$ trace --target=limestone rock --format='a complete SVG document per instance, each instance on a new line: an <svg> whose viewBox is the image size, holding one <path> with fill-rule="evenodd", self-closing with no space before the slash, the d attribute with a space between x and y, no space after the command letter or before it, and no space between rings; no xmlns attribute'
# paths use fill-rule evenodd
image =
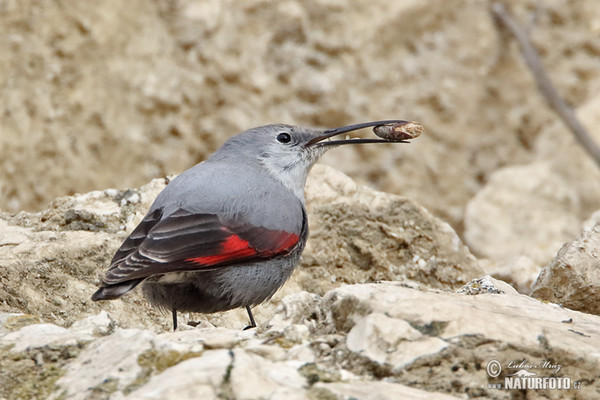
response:
<svg viewBox="0 0 600 400"><path fill-rule="evenodd" d="M549 261L564 242L575 236L579 225L579 198L576 192L567 186L563 180L553 172L547 163L535 163L527 165L504 167L492 175L486 185L469 203L465 212L465 239L470 248L479 256L502 262L509 262L521 256L526 256L539 265L543 265Z"/></svg>
<svg viewBox="0 0 600 400"><path fill-rule="evenodd" d="M577 239L564 245L553 260L543 269L533 287L532 296L542 300L553 302L568 308L593 314L600 315L600 221L595 221L596 223L588 229L584 229Z"/></svg>
<svg viewBox="0 0 600 400"><path fill-rule="evenodd" d="M484 293L473 296L404 285L396 281L376 284L346 285L310 299L304 310L292 305L309 298L306 294L294 295L282 301L289 306L278 308L270 328L246 331L207 327L157 334L147 330L118 328L104 336L89 335L82 327L93 321L102 326L107 315L99 314L90 319L78 321L68 329L49 324L28 325L11 332L0 332L0 397L15 398L83 399L94 397L149 399L193 399L197 397L243 399L267 398L274 399L356 398L365 399L427 398L442 399L463 398L465 394L494 399L506 399L506 392L489 386L522 369L529 369L540 377L568 377L574 382L583 382L578 393L582 398L593 397L599 387L595 378L600 362L600 318L535 300L510 290L500 294ZM487 375L486 364L497 359L503 368L498 379ZM304 334L290 341L285 332L292 327L305 327ZM30 332L48 332L47 344L43 345L41 336L28 337ZM478 281L501 288L501 282L486 278ZM554 391L536 390L535 395L551 397ZM510 362L523 362L534 367L511 367ZM546 360L551 360L552 368L543 366ZM291 321L287 326L280 321Z"/></svg>
<svg viewBox="0 0 600 400"><path fill-rule="evenodd" d="M118 233L124 231L131 231L144 216L157 195L168 183L169 178L155 179L138 189L119 190L109 189L102 191L95 191L84 194L79 194L69 197L62 197L53 201L47 209L38 214L34 214L43 224L43 228L49 229L56 229L64 231L104 231L112 233Z"/></svg>
<svg viewBox="0 0 600 400"><path fill-rule="evenodd" d="M103 311L96 315L92 315L80 320L76 321L70 328L75 331L91 335L98 336L103 336L112 333L115 327L115 321L111 319L110 315L105 311Z"/></svg>
<svg viewBox="0 0 600 400"><path fill-rule="evenodd" d="M28 325L37 324L41 322L40 318L34 315L29 314L13 313L0 313L0 334L4 334L13 331L17 330L23 327Z"/></svg>
<svg viewBox="0 0 600 400"><path fill-rule="evenodd" d="M298 370L298 366L293 361L281 362L272 362L256 354L253 354L243 350L237 350L232 353L233 361L233 369L230 376L230 387L233 398L243 400L248 400L260 398L272 398L285 399L289 393L302 392L306 383L306 379L302 376Z"/></svg>
<svg viewBox="0 0 600 400"><path fill-rule="evenodd" d="M400 370L408 364L413 362L416 358L440 352L449 345L443 340L424 335L404 320L395 319L379 313L373 312L357 322L348 334L346 342L348 350L359 355L382 365L392 365L395 371Z"/></svg>
<svg viewBox="0 0 600 400"><path fill-rule="evenodd" d="M347 176L329 167L317 165L310 174L306 192L311 234L297 278L304 290L321 294L340 283L356 283L383 280L410 280L420 282L432 287L451 289L460 287L470 280L484 274L475 259L450 226L432 215L428 211L406 198L372 190L367 187L358 185Z"/></svg>
<svg viewBox="0 0 600 400"><path fill-rule="evenodd" d="M145 307L139 292L121 301L101 304L91 302L90 297L97 286L98 279L106 269L118 246L144 215L154 198L166 183L166 179L157 179L138 189L119 191L112 189L57 199L44 211L37 213L20 213L13 216L0 214L0 264L2 268L0 295L0 309L4 312L24 312L40 316L46 321L68 325L93 311L108 310L115 321L128 321L143 326L152 326L151 318L165 320L161 314ZM96 326L106 333L109 328ZM141 311L131 313L132 307Z"/></svg>
<svg viewBox="0 0 600 400"><path fill-rule="evenodd" d="M226 350L211 350L203 353L201 357L196 357L182 361L156 375L151 377L146 384L142 386L130 396L137 399L177 399L188 400L217 398L216 388L222 383L232 362L231 352Z"/></svg>
<svg viewBox="0 0 600 400"><path fill-rule="evenodd" d="M457 293L472 295L478 295L487 293L490 294L500 294L511 293L516 294L517 292L514 287L507 283L506 282L495 279L488 275L484 276L485 277L475 279L471 281L457 291Z"/></svg>
<svg viewBox="0 0 600 400"><path fill-rule="evenodd" d="M358 384L354 382L343 382L321 383L316 384L309 392L316 398L328 398L344 400L348 399L373 400L395 400L399 399L414 400L455 400L461 398L440 393L435 393L416 389L405 385L381 381L371 381Z"/></svg>
<svg viewBox="0 0 600 400"><path fill-rule="evenodd" d="M75 333L65 328L50 324L34 324L23 327L17 331L5 334L2 338L2 343L10 347L11 351L16 352L22 352L37 349L48 346L65 347L74 346L78 345L78 342L90 341L93 337L86 333L79 332Z"/></svg>
<svg viewBox="0 0 600 400"><path fill-rule="evenodd" d="M433 354L422 354L405 364L393 364L383 368L377 358L355 357L342 352L338 356L330 355L335 361L360 376L371 373L397 383L406 384L426 390L454 394L470 393L490 398L504 398L505 393L487 387L488 382L498 382L486 373L485 366L490 360L499 360L503 372L499 379L517 370L508 366L510 361L527 360L535 366L538 376L553 376L554 372L540 367L546 359L551 359L562 365L560 376L568 376L574 381L584 380L594 375L600 364L600 317L562 308L554 304L542 303L527 296L510 291L504 294L481 294L476 296L402 287L397 283L382 283L345 286L332 290L322 300L330 322L338 332L349 332L346 343L349 348L353 346L351 334L368 318L383 314L398 326L402 320L427 337L446 342ZM393 354L401 348L382 347L379 335L371 335L365 342L377 350L389 349L384 359L389 360L403 356ZM595 384L585 388L584 396L593 396Z"/></svg>
<svg viewBox="0 0 600 400"><path fill-rule="evenodd" d="M61 396L69 398L84 398L91 393L98 391L122 391L135 383L139 376L143 376L143 354L153 349L153 345L156 335L147 331L136 329L116 330L112 335L98 339L85 348L74 361L66 365L63 376L55 382L58 387L57 398Z"/></svg>

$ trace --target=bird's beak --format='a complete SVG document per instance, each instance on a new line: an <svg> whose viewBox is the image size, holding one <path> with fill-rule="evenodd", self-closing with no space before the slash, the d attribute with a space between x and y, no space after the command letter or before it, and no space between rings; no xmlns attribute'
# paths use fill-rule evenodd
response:
<svg viewBox="0 0 600 400"><path fill-rule="evenodd" d="M367 139L359 138L351 139L329 140L325 141L325 140L337 135L369 127L388 124L399 123L407 123L407 121L399 120L385 120L381 121L378 121L356 124L322 131L320 135L307 142L306 147L315 146L319 147L330 146L335 146L345 144L377 143L409 143L408 141L402 140L393 141L381 139Z"/></svg>

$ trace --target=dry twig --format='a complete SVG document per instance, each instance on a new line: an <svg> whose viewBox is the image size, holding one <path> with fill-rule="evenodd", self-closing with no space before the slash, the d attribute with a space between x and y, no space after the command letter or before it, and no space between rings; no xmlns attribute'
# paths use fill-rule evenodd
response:
<svg viewBox="0 0 600 400"><path fill-rule="evenodd" d="M558 115L571 131L580 144L588 153L600 168L600 148L596 143L588 132L578 120L573 110L558 93L552 83L541 62L538 54L527 34L514 19L502 3L494 2L491 7L492 13L496 21L507 29L514 37L517 41L524 59L532 73L538 88L549 105Z"/></svg>

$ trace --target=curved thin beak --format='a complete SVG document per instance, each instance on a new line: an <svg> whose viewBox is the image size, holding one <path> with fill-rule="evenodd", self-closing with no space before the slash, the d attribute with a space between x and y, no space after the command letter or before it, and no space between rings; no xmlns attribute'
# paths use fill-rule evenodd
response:
<svg viewBox="0 0 600 400"><path fill-rule="evenodd" d="M340 134L374 126L397 123L405 123L409 121L397 120L385 120L381 121L376 121L350 125L337 128L324 130L321 135L314 138L307 143L305 147L314 146L335 146L345 144L383 143L411 143L405 140L396 140L396 141L380 139L367 139L357 138L353 139L331 140L324 141L324 140Z"/></svg>

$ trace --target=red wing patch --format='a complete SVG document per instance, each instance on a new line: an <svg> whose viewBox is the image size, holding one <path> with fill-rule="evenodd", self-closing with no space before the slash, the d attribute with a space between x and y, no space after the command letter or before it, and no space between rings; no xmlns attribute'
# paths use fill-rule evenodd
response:
<svg viewBox="0 0 600 400"><path fill-rule="evenodd" d="M242 239L239 235L232 234L224 241L222 242L220 252L217 254L207 256L195 257L184 259L187 261L206 266L210 266L218 264L229 263L243 260L254 256L263 257L269 257L279 253L283 253L291 249L299 241L299 236L294 234L283 231L270 231L270 233L278 239L275 242L276 247L268 250L258 250L251 246L249 241Z"/></svg>
<svg viewBox="0 0 600 400"><path fill-rule="evenodd" d="M147 215L144 219L125 241L115 255L103 280L103 285L114 285L124 282L138 280L135 284L150 276L166 274L171 272L211 270L238 264L251 263L288 254L297 246L301 235L305 233L306 218L303 214L303 226L295 232L284 230L270 229L236 220L226 221L231 223L232 228L226 227L218 215L195 213L180 209L163 218L162 210L158 209Z"/></svg>
<svg viewBox="0 0 600 400"><path fill-rule="evenodd" d="M222 245L222 252L218 254L207 256L191 258L186 259L185 261L189 261L203 265L213 265L242 258L242 259L257 254L257 251L250 246L248 241L242 239L236 235L230 235Z"/></svg>

